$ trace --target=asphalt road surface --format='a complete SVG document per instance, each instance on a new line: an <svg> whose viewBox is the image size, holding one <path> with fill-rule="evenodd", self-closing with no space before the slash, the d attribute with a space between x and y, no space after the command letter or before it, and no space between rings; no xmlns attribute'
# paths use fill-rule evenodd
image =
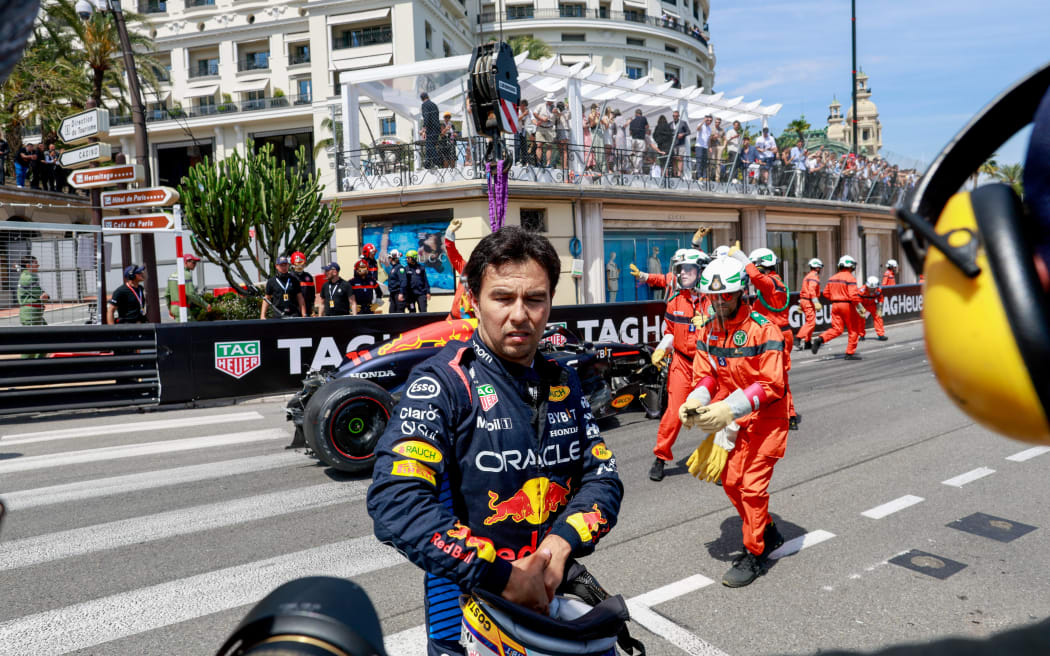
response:
<svg viewBox="0 0 1050 656"><path fill-rule="evenodd" d="M786 457L776 467L771 488L771 510L788 542L763 577L744 589L727 589L719 581L741 543L739 520L720 487L691 479L683 464L701 436L683 431L664 482L647 480L657 424L632 411L604 427L605 439L616 455L627 492L618 524L585 562L607 588L629 598L637 635L653 654L807 654L834 647L864 649L949 635L980 636L1050 616L1050 551L1043 542L1050 503L1050 450L1007 440L973 425L941 393L925 360L919 323L889 327L890 342L863 341L860 362L842 361L843 336L815 356L797 353L791 379L803 429L790 433ZM377 607L392 654L423 654L421 573L393 550L376 543L363 502L369 479L347 478L284 448L291 434L279 401L187 410L90 413L5 422L0 427L0 492L11 508L0 539L0 654L213 654L253 603L284 581L317 573L351 578L364 586Z"/></svg>

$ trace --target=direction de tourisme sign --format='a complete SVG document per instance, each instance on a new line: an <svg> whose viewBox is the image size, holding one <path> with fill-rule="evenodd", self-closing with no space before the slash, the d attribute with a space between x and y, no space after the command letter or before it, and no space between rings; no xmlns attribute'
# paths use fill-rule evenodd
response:
<svg viewBox="0 0 1050 656"><path fill-rule="evenodd" d="M144 176L142 165L132 164L98 168L84 169L73 172L68 178L69 184L75 188L92 188L108 186L118 184L140 182Z"/></svg>
<svg viewBox="0 0 1050 656"><path fill-rule="evenodd" d="M104 209L111 209L135 207L163 207L172 205L180 199L177 191L169 187L155 187L153 188L145 188L104 192L101 195L101 204Z"/></svg>
<svg viewBox="0 0 1050 656"><path fill-rule="evenodd" d="M102 219L102 228L104 232L133 232L138 233L142 232L165 231L174 230L174 220L173 215L161 212L150 214L126 216L107 217Z"/></svg>
<svg viewBox="0 0 1050 656"><path fill-rule="evenodd" d="M93 137L102 137L108 134L110 127L108 110L104 108L94 108L70 116L63 119L59 128L59 135L62 141L71 145L83 142Z"/></svg>

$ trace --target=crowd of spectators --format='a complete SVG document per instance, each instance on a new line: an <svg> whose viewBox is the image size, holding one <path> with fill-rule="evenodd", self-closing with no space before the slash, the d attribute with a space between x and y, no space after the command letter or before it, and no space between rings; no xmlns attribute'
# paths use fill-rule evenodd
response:
<svg viewBox="0 0 1050 656"><path fill-rule="evenodd" d="M8 159L12 163L16 187L27 188L56 192L66 190L73 194L77 191L69 186L67 181L70 171L61 167L58 162L63 150L56 148L56 144L39 144L23 143L17 150L13 151L7 141L0 135L0 184L7 184L8 168Z"/></svg>

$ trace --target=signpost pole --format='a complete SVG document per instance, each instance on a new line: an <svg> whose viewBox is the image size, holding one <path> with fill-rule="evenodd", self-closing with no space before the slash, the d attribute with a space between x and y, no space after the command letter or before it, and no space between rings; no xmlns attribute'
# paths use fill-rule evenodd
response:
<svg viewBox="0 0 1050 656"><path fill-rule="evenodd" d="M175 229L176 260L178 287L179 319L180 323L186 323L188 320L188 311L185 287L185 275L183 245L183 240L182 211L181 204L174 205Z"/></svg>

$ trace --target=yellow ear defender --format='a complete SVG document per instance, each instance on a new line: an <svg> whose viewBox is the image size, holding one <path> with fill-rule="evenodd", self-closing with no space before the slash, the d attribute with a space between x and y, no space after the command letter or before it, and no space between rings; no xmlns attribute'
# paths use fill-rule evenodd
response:
<svg viewBox="0 0 1050 656"><path fill-rule="evenodd" d="M971 192L957 193L967 178L1002 144L1031 121L1050 87L1050 64L1011 87L979 112L936 158L905 207L896 209L902 246L914 269L925 273L924 326L928 358L942 388L965 413L988 428L1020 440L1050 444L1050 290L1045 289L1036 269L1036 244L1045 244L1050 237L1040 231L1013 189L1003 184L985 185ZM1050 129L1050 125L1037 125L1035 130Z"/></svg>

